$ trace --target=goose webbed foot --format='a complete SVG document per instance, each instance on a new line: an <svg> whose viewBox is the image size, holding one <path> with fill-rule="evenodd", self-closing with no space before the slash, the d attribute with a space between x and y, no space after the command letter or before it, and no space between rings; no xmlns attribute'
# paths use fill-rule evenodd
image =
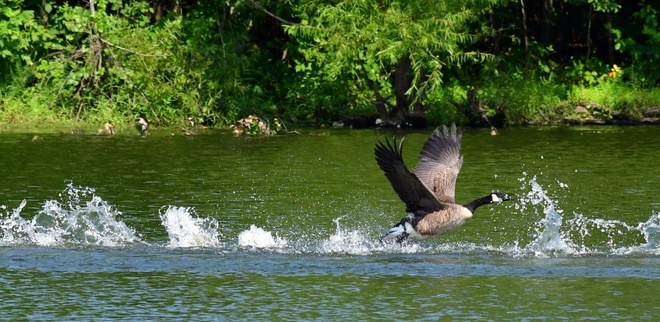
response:
<svg viewBox="0 0 660 322"><path fill-rule="evenodd" d="M396 234L395 240L397 244L401 244L408 239L409 235L410 234L406 232L402 232L397 235ZM395 231L391 230L379 238L379 241L384 245L388 244L387 241L392 239L391 238L393 237L387 238L393 233L398 231Z"/></svg>

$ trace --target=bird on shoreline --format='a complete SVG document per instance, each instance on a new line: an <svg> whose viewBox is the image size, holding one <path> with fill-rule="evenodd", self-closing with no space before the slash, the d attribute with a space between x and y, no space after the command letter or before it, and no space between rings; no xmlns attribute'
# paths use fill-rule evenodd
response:
<svg viewBox="0 0 660 322"><path fill-rule="evenodd" d="M136 123L136 127L140 133L140 135L144 137L145 136L147 135L147 131L149 127L149 124L147 120L143 117L139 117Z"/></svg>
<svg viewBox="0 0 660 322"><path fill-rule="evenodd" d="M400 243L410 237L419 238L439 235L447 233L456 229L472 218L475 210L482 205L512 200L508 195L498 191L463 205L455 203L455 189L456 179L463 163L463 158L460 154L460 147L462 136L462 129L458 131L453 123L450 130L444 125L434 131L424 145L421 151L418 164L413 173L403 162L402 153L403 138L397 146L396 136L391 142L386 138L385 143L379 141L375 148L376 161L399 197L406 204L406 212L410 213L380 238L384 242L393 239Z"/></svg>
<svg viewBox="0 0 660 322"><path fill-rule="evenodd" d="M105 123L103 129L99 129L97 132L97 135L114 135L115 133L115 125L111 122L109 121Z"/></svg>

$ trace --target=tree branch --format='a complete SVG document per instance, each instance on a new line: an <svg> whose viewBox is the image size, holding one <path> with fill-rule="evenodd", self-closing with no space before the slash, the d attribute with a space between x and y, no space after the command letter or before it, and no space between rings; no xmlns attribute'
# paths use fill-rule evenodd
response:
<svg viewBox="0 0 660 322"><path fill-rule="evenodd" d="M289 21L282 18L268 11L262 6L254 0L250 0L250 1L254 7L262 11L273 18L285 24L295 26L299 26L300 24Z"/></svg>

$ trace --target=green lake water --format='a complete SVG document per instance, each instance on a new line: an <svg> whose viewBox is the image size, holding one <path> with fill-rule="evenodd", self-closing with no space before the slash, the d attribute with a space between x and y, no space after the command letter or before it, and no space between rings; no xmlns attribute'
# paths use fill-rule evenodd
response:
<svg viewBox="0 0 660 322"><path fill-rule="evenodd" d="M400 245L382 245L377 238L406 215L403 205L376 164L373 153L376 142L386 136L405 137L404 158L411 169L430 131L346 130L303 130L300 134L264 138L234 137L224 132L207 131L188 137L156 132L146 137L120 133L114 136L0 133L0 310L3 320L426 320L659 320L660 312L660 127L572 127L506 128L493 138L486 129L466 129L463 136L464 165L458 177L456 199L462 204L499 189L517 198L513 202L480 207L471 221L450 234Z"/></svg>

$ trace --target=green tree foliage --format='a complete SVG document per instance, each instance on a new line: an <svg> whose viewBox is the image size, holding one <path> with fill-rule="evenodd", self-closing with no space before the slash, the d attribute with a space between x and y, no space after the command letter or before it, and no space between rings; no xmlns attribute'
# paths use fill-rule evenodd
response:
<svg viewBox="0 0 660 322"><path fill-rule="evenodd" d="M55 35L52 31L39 24L35 12L26 7L22 0L0 0L0 80L6 85L13 75L24 65L32 66L36 55L32 52L35 48L39 48L50 45ZM43 10L53 10L50 5Z"/></svg>
<svg viewBox="0 0 660 322"><path fill-rule="evenodd" d="M658 84L660 80L660 69L657 67L660 62L660 28L659 24L660 18L660 6L654 1L640 1L638 10L632 14L632 22L617 24L616 26L612 25L611 30L614 35L614 49L622 53L627 54L627 60L632 70L630 76L635 83L645 86Z"/></svg>
<svg viewBox="0 0 660 322"><path fill-rule="evenodd" d="M374 1L360 0L319 4L318 1L307 1L297 5L300 24L285 27L287 31L298 43L301 56L295 63L296 72L301 74L302 86L294 96L298 98L316 97L321 93L337 93L328 97L328 103L342 104L361 109L373 103L376 107L382 120L388 123L399 124L411 113L423 114L427 93L436 91L441 86L443 78L443 67L447 65L459 66L469 61L484 61L489 55L478 51L466 50L466 45L475 43L479 35L468 27L484 4L490 3L467 1Z"/></svg>
<svg viewBox="0 0 660 322"><path fill-rule="evenodd" d="M502 115L510 123L539 122L549 122L567 117L575 106L595 104L588 99L604 95L574 95L574 93L603 93L617 88L616 92L634 92L639 95L637 87L641 86L652 92L657 85L658 78L648 63L658 60L654 56L660 48L652 39L654 10L660 9L660 3L653 1L624 2L617 0L547 0L539 1L518 0L501 2L478 19L493 32L480 39L478 47L485 52L492 53L495 59L468 70L458 71L450 77L478 90L477 104L470 102L469 95L462 96L462 106L478 105L478 109L488 115ZM607 108L627 110L632 106L640 106L640 101L649 101L643 97L633 100L618 100ZM618 117L629 117L635 113L625 115L621 113Z"/></svg>
<svg viewBox="0 0 660 322"><path fill-rule="evenodd" d="M0 124L15 122L82 121L103 124L109 120L117 124L129 124L144 116L157 125L175 125L192 118L197 124L226 125L251 114L290 121L325 122L358 115L378 117L388 125L413 120L440 122L448 119L495 125L507 123L546 122L573 117L574 106L587 106L593 117L638 119L647 114L643 108L660 105L657 90L660 74L657 65L660 59L659 1L646 0L627 2L619 0L471 0L413 1L213 0L0 0Z"/></svg>
<svg viewBox="0 0 660 322"><path fill-rule="evenodd" d="M15 42L4 41L2 52L12 60L4 60L2 80L13 85L2 90L9 94L12 90L19 103L5 104L5 112L11 110L13 116L82 119L99 122L110 120L131 122L141 116L149 118L153 124L167 125L181 123L191 116L197 123L216 124L230 124L242 114L265 110L263 96L257 82L251 82L250 75L255 69L260 57L250 41L252 14L259 13L250 6L233 6L224 1L211 1L184 7L179 4L169 7L157 6L159 13L146 1L98 0L71 5L67 2L43 1L30 10L21 10L30 6L13 1L16 11L5 10L7 19L2 22L12 32L5 36ZM41 17L37 20L35 12L40 12Z"/></svg>

